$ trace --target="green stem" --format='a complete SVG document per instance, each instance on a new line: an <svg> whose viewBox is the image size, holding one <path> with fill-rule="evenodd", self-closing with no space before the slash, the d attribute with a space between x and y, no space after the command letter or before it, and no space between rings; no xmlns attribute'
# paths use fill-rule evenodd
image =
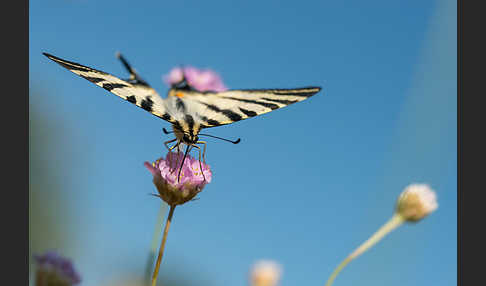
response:
<svg viewBox="0 0 486 286"><path fill-rule="evenodd" d="M169 214L166 223L160 248L155 268L153 273L152 280L152 286L155 286L160 266L164 251L166 241L171 222L172 218L176 205L172 205L174 206L170 206Z"/></svg>
<svg viewBox="0 0 486 286"><path fill-rule="evenodd" d="M156 255L157 251L158 243L160 240L160 236L161 236L164 217L164 213L165 213L167 209L167 205L162 201L159 210L152 240L149 255L147 261L146 268L145 281L145 285L151 285L152 268L156 259Z"/></svg>
<svg viewBox="0 0 486 286"><path fill-rule="evenodd" d="M394 214L392 218L387 222L367 240L362 244L354 251L343 261L338 266L334 271L328 280L325 285L327 286L331 286L336 277L343 268L352 260L356 258L382 239L384 236L399 226L405 221L400 215Z"/></svg>

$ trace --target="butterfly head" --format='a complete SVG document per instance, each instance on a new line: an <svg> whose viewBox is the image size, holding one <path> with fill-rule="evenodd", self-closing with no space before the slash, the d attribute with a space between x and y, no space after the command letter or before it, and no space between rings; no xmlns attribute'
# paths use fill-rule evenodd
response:
<svg viewBox="0 0 486 286"><path fill-rule="evenodd" d="M199 141L199 139L198 134L194 132L194 130L192 130L193 132L190 132L191 130L185 131L180 128L173 126L173 132L177 139L179 141L187 145L193 145Z"/></svg>
<svg viewBox="0 0 486 286"><path fill-rule="evenodd" d="M184 133L183 137L182 138L182 142L188 145L190 145L194 144L199 141L199 137L196 135L195 135Z"/></svg>

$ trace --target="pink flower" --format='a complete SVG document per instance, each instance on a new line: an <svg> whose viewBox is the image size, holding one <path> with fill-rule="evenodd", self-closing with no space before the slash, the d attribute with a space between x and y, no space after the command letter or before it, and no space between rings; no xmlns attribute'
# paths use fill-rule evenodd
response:
<svg viewBox="0 0 486 286"><path fill-rule="evenodd" d="M180 83L183 79L183 72L187 81L188 85L201 92L210 91L220 92L227 90L227 88L222 81L219 75L215 72L209 69L201 70L191 66L186 67L182 68L177 67L172 69L169 74L164 76L164 81L171 86L175 84Z"/></svg>
<svg viewBox="0 0 486 286"><path fill-rule="evenodd" d="M73 266L70 260L59 255L55 251L51 251L41 255L33 255L38 267L36 276L36 285L72 285L79 284L81 280L80 275L76 271Z"/></svg>
<svg viewBox="0 0 486 286"><path fill-rule="evenodd" d="M153 174L153 181L158 190L160 197L171 206L182 204L192 199L211 181L212 173L208 165L195 159L188 154L183 163L184 154L181 152L168 152L166 158L160 158L153 163L145 162L144 165Z"/></svg>

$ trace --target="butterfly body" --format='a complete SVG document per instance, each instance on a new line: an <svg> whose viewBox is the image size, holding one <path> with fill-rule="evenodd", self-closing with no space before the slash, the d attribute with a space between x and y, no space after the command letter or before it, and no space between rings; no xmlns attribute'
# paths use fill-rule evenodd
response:
<svg viewBox="0 0 486 286"><path fill-rule="evenodd" d="M292 89L248 89L220 91L222 92L208 91L202 92L194 89L184 81L172 85L165 99L160 97L157 92L142 79L119 53L117 56L130 74L130 78L124 80L102 71L56 57L46 53L42 54L74 73L84 78L129 102L171 123L176 139L167 142L176 142L176 147L181 143L198 148L195 144L206 144L198 140L198 135L202 129L224 125L228 124L266 113L306 99L320 91L320 87L308 87Z"/></svg>

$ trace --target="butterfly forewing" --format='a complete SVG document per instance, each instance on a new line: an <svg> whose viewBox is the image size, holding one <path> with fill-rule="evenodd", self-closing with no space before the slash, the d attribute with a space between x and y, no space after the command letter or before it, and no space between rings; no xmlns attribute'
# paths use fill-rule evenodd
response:
<svg viewBox="0 0 486 286"><path fill-rule="evenodd" d="M76 63L62 59L46 53L42 53L47 57L74 73L105 89L114 94L140 107L161 118L170 122L173 122L173 118L166 112L164 101L153 88L152 88L145 82L137 79L123 80L105 72L98 70Z"/></svg>
<svg viewBox="0 0 486 286"><path fill-rule="evenodd" d="M251 90L231 90L217 93L209 92L202 93L191 91L184 91L172 90L169 94L175 106L182 106L185 112L194 113L194 116L199 120L204 127L213 127L228 124L269 112L306 99L319 91L320 87L308 87L296 89L273 89Z"/></svg>

